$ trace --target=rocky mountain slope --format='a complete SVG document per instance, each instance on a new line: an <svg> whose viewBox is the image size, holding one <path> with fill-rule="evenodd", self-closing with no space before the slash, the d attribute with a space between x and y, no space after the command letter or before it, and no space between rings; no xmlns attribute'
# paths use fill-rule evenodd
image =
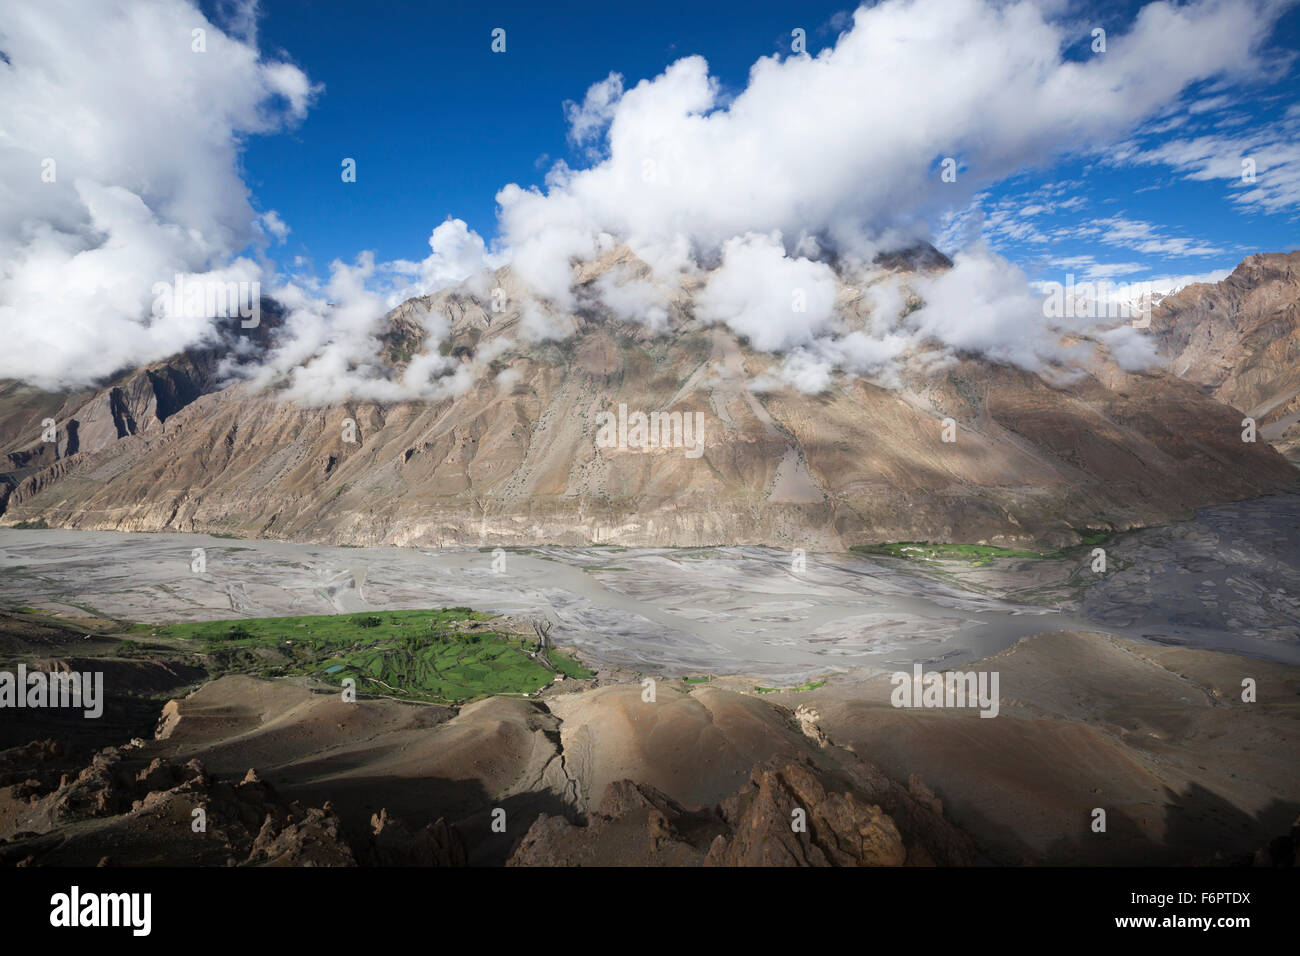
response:
<svg viewBox="0 0 1300 956"><path fill-rule="evenodd" d="M1152 314L1152 328L1172 373L1206 387L1217 400L1239 409L1256 420L1261 436L1293 460L1300 460L1300 250L1286 254L1253 255L1244 260L1232 274L1218 284L1194 284L1163 300Z"/></svg>
<svg viewBox="0 0 1300 956"><path fill-rule="evenodd" d="M382 342L397 369L421 348L424 311L446 316L452 328L443 353L457 358L474 382L463 395L438 401L306 406L216 379L217 353L183 357L126 375L103 389L53 396L10 384L0 390L2 522L130 531L185 530L358 544L455 545L618 543L628 545L751 543L834 550L884 540L979 541L1052 547L1075 542L1084 528L1124 528L1173 520L1201 505L1297 489L1297 472L1267 442L1243 443L1237 403L1273 403L1269 414L1288 415L1300 389L1286 384L1287 346L1264 343L1282 326L1251 326L1255 350L1210 349L1184 324L1166 321L1197 294L1237 303L1250 314L1296 316L1296 290L1247 262L1223 287L1171 298L1154 324L1171 354L1205 356L1192 374L1181 359L1169 370L1132 375L1103 360L1067 385L971 356L931 373L911 373L897 390L847 378L819 395L755 386L776 360L694 314L698 279L670 303L668 337L612 316L589 290L612 269L644 269L623 249L577 269L579 308L553 318L573 330L566 339L523 345L524 297L508 267L494 277L508 304L502 312L464 286L407 302L389 315ZM703 414L703 453L693 458L682 448L600 447L598 414L627 409ZM837 309L848 324L866 322L865 278L840 289ZM1219 367L1260 369L1215 383L1210 355ZM58 442L40 442L41 419L58 421ZM882 262L878 271L918 267L913 257ZM956 441L940 440L947 418L956 423ZM920 268L945 268L931 256ZM258 333L274 337L273 321Z"/></svg>

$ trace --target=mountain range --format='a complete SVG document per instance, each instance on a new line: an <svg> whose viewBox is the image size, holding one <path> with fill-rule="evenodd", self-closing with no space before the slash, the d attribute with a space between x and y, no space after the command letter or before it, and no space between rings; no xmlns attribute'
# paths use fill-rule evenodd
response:
<svg viewBox="0 0 1300 956"><path fill-rule="evenodd" d="M702 278L687 278L667 309L667 333L619 318L584 292L613 271L643 273L649 268L623 247L575 269L576 311L547 317L567 328L567 337L521 344L526 309L498 307L477 282L408 300L385 317L379 340L396 375L425 347L425 314L440 314L450 327L439 349L465 369L468 386L441 400L308 405L229 377L226 359L274 344L283 314L269 299L248 343L229 338L89 387L49 393L14 381L0 383L0 523L130 531L194 531L360 545L495 545L613 543L629 546L751 544L831 550L884 541L917 540L1053 548L1075 544L1091 530L1128 528L1177 520L1200 506L1300 489L1292 459L1300 454L1300 252L1250 256L1222 283L1192 285L1159 301L1147 331L1160 351L1159 367L1127 372L1103 350L1069 377L1046 377L971 353L937 365L916 364L888 386L845 375L814 395L772 382L777 358L696 314ZM681 447L610 446L598 440L601 413L619 409L701 414L703 454L689 457ZM879 259L865 274L841 274L835 309L850 327L871 316L866 287L885 276L923 276L952 266L929 247ZM528 300L508 265L492 277L508 304ZM1256 419L1260 440L1243 442L1243 417Z"/></svg>

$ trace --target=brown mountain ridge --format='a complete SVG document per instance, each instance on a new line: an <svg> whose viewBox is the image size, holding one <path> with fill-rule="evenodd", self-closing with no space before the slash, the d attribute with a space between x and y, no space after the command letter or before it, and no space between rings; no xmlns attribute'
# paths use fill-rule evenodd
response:
<svg viewBox="0 0 1300 956"><path fill-rule="evenodd" d="M642 268L624 249L576 270L580 308L556 319L573 330L565 340L520 346L521 309L496 311L465 285L402 304L389 315L382 340L397 367L421 347L420 309L443 313L452 325L443 350L477 371L469 391L441 401L302 406L241 383L223 385L217 373L219 350L184 356L124 375L105 387L51 395L13 383L0 383L0 523L130 531L199 531L365 545L621 544L626 545L760 544L835 550L878 541L923 540L1056 547L1076 543L1083 528L1124 528L1172 521L1208 504L1298 490L1296 470L1267 441L1243 442L1241 407L1256 410L1267 437L1290 449L1300 411L1300 380L1296 377L1299 254L1250 257L1223 284L1191 286L1160 304L1151 324L1169 367L1134 375L1103 359L1065 385L970 355L931 373L911 373L893 390L848 377L819 395L754 386L775 361L726 329L697 319L689 281L670 307L670 336L615 318L582 291L613 267ZM678 448L605 448L596 443L600 411L628 410L700 412L705 423L703 452L694 459ZM868 311L860 289L844 284L837 305L846 322L861 322ZM508 266L494 276L512 304L523 299ZM58 422L58 442L41 442L41 420ZM946 418L956 423L956 442L940 440ZM356 422L356 442L345 441L345 418ZM947 267L931 257L923 268Z"/></svg>

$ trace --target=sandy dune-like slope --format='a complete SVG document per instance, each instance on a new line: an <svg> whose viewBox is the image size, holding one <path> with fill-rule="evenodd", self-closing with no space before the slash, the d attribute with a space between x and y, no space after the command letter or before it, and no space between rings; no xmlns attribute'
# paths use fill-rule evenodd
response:
<svg viewBox="0 0 1300 956"><path fill-rule="evenodd" d="M488 699L456 710L371 697L355 703L294 683L228 675L165 705L155 739L101 753L79 775L40 770L58 763L48 745L14 748L0 754L2 858L11 862L94 862L104 853L121 862L305 862L412 862L393 847L419 844L424 861L541 865L571 862L640 864L1201 863L1245 861L1291 827L1300 809L1300 674L1296 668L1215 652L1143 646L1099 633L1054 632L1037 636L964 669L999 673L1000 711L992 720L973 710L894 708L887 676L840 676L814 691L759 694L741 677L700 685L661 680L649 701L642 683L557 687L539 699ZM196 837L185 824L196 806L212 812L216 846ZM1257 701L1241 701L1242 679L1256 681ZM807 814L808 833L790 830L794 810ZM1097 808L1106 811L1106 832L1091 829Z"/></svg>

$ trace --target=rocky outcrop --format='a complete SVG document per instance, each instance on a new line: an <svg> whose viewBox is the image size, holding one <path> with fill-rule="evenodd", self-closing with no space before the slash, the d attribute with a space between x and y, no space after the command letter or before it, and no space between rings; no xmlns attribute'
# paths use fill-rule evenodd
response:
<svg viewBox="0 0 1300 956"><path fill-rule="evenodd" d="M690 812L656 788L628 780L611 783L586 826L575 826L561 817L543 814L533 823L506 864L512 866L702 866L712 837L725 833L725 824L713 811Z"/></svg>
<svg viewBox="0 0 1300 956"><path fill-rule="evenodd" d="M897 866L907 862L907 853L900 833L892 818L882 812L879 806L865 803L852 792L830 793L806 766L788 765L779 769L764 768L756 770L749 786L723 804L720 811L731 827L731 838L716 838L705 861L710 865L737 866Z"/></svg>
<svg viewBox="0 0 1300 956"><path fill-rule="evenodd" d="M44 788L49 789L57 785L60 769L68 750L61 740L53 739L43 739L29 742L25 745L0 751L0 786L8 786L52 774L54 782Z"/></svg>
<svg viewBox="0 0 1300 956"><path fill-rule="evenodd" d="M468 857L463 839L459 831L442 818L413 832L405 824L391 816L386 809L382 809L371 819L371 839L364 856L364 862L369 865L386 866L462 867L468 866Z"/></svg>
<svg viewBox="0 0 1300 956"><path fill-rule="evenodd" d="M356 862L340 822L328 803L316 809L285 801L250 768L239 782L210 775L196 758L179 765L157 756L142 767L126 748L109 747L95 754L90 764L74 777L65 774L52 788L35 779L7 788L0 803L6 804L4 817L18 822L0 843L0 864L91 866L104 859L104 848L114 848L108 859L115 865L180 864L240 865L349 866ZM28 812L17 818L11 806L21 799L29 804Z"/></svg>
<svg viewBox="0 0 1300 956"><path fill-rule="evenodd" d="M507 864L513 866L594 865L664 866L849 866L958 865L974 862L975 850L966 837L941 818L933 803L921 805L870 768L846 776L806 762L769 761L754 767L747 785L715 807L689 810L655 788L629 780L613 782L585 826L574 825L558 817L542 815L528 831ZM887 794L895 810L893 815L872 798Z"/></svg>
<svg viewBox="0 0 1300 956"><path fill-rule="evenodd" d="M290 814L285 818L277 819L276 815L268 814L254 842L245 865L262 866L355 866L355 860L349 847L341 833L341 823L328 802L321 808L312 808Z"/></svg>
<svg viewBox="0 0 1300 956"><path fill-rule="evenodd" d="M57 482L69 471L69 462L64 459L55 462L48 467L33 474L23 479L7 498L7 507L15 507L34 497Z"/></svg>

